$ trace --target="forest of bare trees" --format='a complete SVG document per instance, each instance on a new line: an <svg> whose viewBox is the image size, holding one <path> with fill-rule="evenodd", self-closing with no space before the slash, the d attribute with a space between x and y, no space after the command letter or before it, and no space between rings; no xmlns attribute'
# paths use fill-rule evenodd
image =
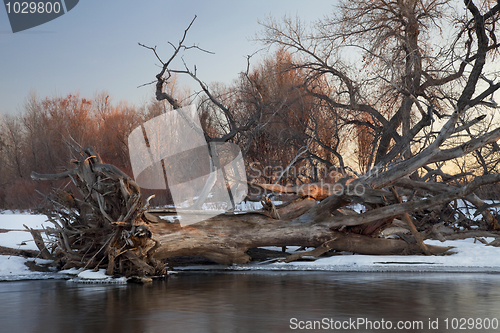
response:
<svg viewBox="0 0 500 333"><path fill-rule="evenodd" d="M232 142L239 146L244 156L250 187L250 199L264 200L263 193L287 193L291 201L288 206L274 207L260 215L231 216L223 215L184 229L175 224L159 223L150 215L126 213L128 221L109 221L115 227L135 230L138 219L150 231L139 236L154 240L132 248L135 256L154 266L157 260L183 255L201 255L220 263L249 261L248 249L266 245L284 246L295 245L314 247L315 255L334 250L373 254L392 253L438 254L447 249L427 247L422 241L424 237L444 237L436 227L459 222L468 228L471 223L456 210L458 198L464 200L481 214L480 231L493 232L500 229L497 217L484 200L498 199L500 130L495 95L500 86L496 29L500 15L499 1L453 1L449 0L371 1L341 1L334 13L308 26L298 18L269 18L261 23L263 30L255 37L267 48L267 55L255 64L252 56L248 56L248 65L232 84L205 84L190 63L180 70L170 64L184 52L206 52L187 42L190 29L197 29L194 18L169 56L158 54L155 47L139 44L162 66L154 81L156 101L142 108L111 104L105 93L89 100L74 96L41 100L30 96L20 116L2 119L0 181L0 208L33 208L34 189L47 193L49 186L29 180L30 171L35 171L38 179L55 179L63 176L44 177L39 174L53 174L60 167L69 167L70 153L63 140L95 147L100 159L88 151L82 152L73 175L83 174L88 163L111 163L131 176L126 139L131 130L156 115L196 102L206 142ZM412 239L386 240L375 237L396 219L408 228ZM199 92L192 95L180 93L167 84L181 74L199 85ZM344 208L351 203L361 204L366 212L359 214ZM98 192L93 207L107 215ZM116 234L110 231L111 238L103 238L103 244L116 241L115 249L120 246ZM168 202L168 193L155 193L164 201L150 202L157 205ZM109 262L115 262L117 252L106 251ZM107 178L118 181L122 176L111 176L105 166ZM124 213L116 210L116 219Z"/></svg>
<svg viewBox="0 0 500 333"><path fill-rule="evenodd" d="M151 104L149 109L142 110L122 102L112 106L110 95L101 93L92 98L81 97L77 94L71 94L67 96L40 98L33 93L26 98L18 115L13 116L7 115L0 119L0 209L33 209L40 205L52 186L61 186L63 183L47 184L33 181L30 176L32 171L44 173L52 172L70 167L71 154L64 142L72 139L85 145L91 145L100 151L103 157L127 172L130 168L127 144L126 144L128 133L152 113L161 111L154 110L155 105Z"/></svg>

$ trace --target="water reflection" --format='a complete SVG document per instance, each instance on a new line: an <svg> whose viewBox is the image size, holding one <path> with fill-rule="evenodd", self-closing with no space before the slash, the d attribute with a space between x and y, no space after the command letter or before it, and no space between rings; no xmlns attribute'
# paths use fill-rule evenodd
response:
<svg viewBox="0 0 500 333"><path fill-rule="evenodd" d="M184 274L148 285L86 285L70 283L63 281L29 281L0 283L0 332L259 332L292 332L290 318L305 322L326 318L341 321L355 320L359 318L374 321L422 321L425 330L404 330L404 332L445 332L444 318L500 318L500 274L382 273L288 272L248 272L224 274ZM439 318L439 329L428 330L429 319ZM366 333L372 330L361 329Z"/></svg>

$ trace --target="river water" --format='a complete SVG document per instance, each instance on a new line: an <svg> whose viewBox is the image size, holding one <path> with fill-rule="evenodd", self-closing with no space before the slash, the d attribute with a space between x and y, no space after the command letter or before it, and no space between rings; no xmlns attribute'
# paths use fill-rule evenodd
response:
<svg viewBox="0 0 500 333"><path fill-rule="evenodd" d="M500 332L500 274L460 273L400 273L282 272L232 272L228 273L182 273L168 279L144 285L127 284L121 285L79 284L62 280L0 282L0 332L181 332L416 332Z"/></svg>

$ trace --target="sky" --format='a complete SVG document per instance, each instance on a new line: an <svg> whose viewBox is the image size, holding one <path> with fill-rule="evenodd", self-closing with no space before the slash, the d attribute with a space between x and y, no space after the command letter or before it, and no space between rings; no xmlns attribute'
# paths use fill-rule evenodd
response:
<svg viewBox="0 0 500 333"><path fill-rule="evenodd" d="M0 6L0 115L19 113L30 93L34 91L39 98L62 96L72 93L79 93L81 97L92 98L98 93L105 91L117 102L122 99L138 106L154 99L154 86L138 87L154 80L159 71L158 62L152 51L140 47L138 43L157 47L159 55L166 60L172 53L173 48L167 42L177 44L185 30L196 14L197 18L188 33L186 45L195 45L215 53L211 54L193 50L184 53L184 59L190 68L196 67L199 78L207 83L220 82L230 84L246 67L248 56L264 46L254 41L256 34L263 29L259 22L270 16L279 19L285 15L298 16L307 23L321 18L334 10L335 0L255 0L251 1L229 0L146 0L117 0L111 1L81 0L74 9L50 22L21 32L12 33L5 6ZM193 90L197 85L187 77L179 79L181 87L189 86ZM183 64L179 61L175 66L181 70ZM259 60L258 56L253 58L254 63Z"/></svg>

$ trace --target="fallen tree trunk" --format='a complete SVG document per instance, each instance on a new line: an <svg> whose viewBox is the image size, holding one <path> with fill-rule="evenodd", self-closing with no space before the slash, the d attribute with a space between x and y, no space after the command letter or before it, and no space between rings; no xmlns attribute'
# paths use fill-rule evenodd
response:
<svg viewBox="0 0 500 333"><path fill-rule="evenodd" d="M62 173L49 175L32 174L33 178L39 180L70 178L80 194L74 196L68 188L59 189L48 200L53 204L46 214L55 227L46 229L50 242L44 245L37 236L37 243L44 255L57 257L61 267L106 268L107 274L140 275L156 275L164 273L165 259L181 256L202 256L220 264L245 263L252 259L246 251L253 248L268 246L297 246L317 248L309 253L314 256L329 251L343 251L362 254L377 255L434 254L445 253L450 248L425 245L414 225L411 230L413 236L391 239L376 237L378 231L399 215L409 218L408 213L433 207L470 194L483 183L498 180L496 175L474 181L463 187L448 187L435 197L402 203L397 193L380 189L373 189L357 180L339 183L343 186L332 186L328 196L319 203L303 190L318 188L313 186L297 188L305 193L305 197L278 207L267 201L268 211L240 213L225 213L194 224L182 227L175 219L175 210L148 210L148 204L144 205L139 188L131 178L113 166L102 163L96 152L89 148L73 147L78 150L77 168ZM369 211L359 214L342 207L352 203L362 203ZM299 259L301 254L287 258L287 261ZM171 215L168 220L162 219L166 215Z"/></svg>
<svg viewBox="0 0 500 333"><path fill-rule="evenodd" d="M227 264L236 263L240 264L248 262L250 258L246 251L251 248L267 246L290 246L319 247L328 242L329 250L344 251L372 255L389 255L422 254L421 249L417 243L409 244L403 240L378 238L331 230L330 223L303 222L299 219L289 220L276 220L258 213L248 213L246 214L228 214L220 215L194 225L182 227L178 224L166 223L149 224L148 227L155 236L162 244L154 254L155 258L160 259L178 256L200 255L218 263ZM435 254L445 252L450 248L444 247L431 247Z"/></svg>

